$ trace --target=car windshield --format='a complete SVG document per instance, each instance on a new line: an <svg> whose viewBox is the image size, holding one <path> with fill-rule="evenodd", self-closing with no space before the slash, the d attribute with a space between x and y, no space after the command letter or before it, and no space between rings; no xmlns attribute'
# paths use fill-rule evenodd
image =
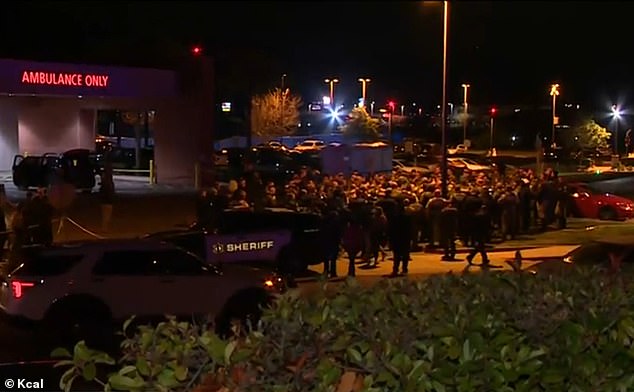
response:
<svg viewBox="0 0 634 392"><path fill-rule="evenodd" d="M302 146L311 146L315 145L315 142L313 141L305 141L300 144Z"/></svg>

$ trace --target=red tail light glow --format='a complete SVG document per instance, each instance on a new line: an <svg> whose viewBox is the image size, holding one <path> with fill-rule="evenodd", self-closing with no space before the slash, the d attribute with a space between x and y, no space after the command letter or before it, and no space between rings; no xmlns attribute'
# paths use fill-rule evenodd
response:
<svg viewBox="0 0 634 392"><path fill-rule="evenodd" d="M29 282L13 281L11 282L12 288L12 290L14 298L18 299L22 297L25 288L33 287L35 283Z"/></svg>

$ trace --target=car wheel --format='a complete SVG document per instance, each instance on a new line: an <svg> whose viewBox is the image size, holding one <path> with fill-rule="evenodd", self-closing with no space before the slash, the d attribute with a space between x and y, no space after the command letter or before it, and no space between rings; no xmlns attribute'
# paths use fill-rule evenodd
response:
<svg viewBox="0 0 634 392"><path fill-rule="evenodd" d="M226 302L222 310L215 320L215 329L219 336L226 338L235 335L240 335L248 333L251 329L256 329L261 318L264 309L272 304L273 297L270 293L263 289L254 287L255 288L245 289L237 293Z"/></svg>
<svg viewBox="0 0 634 392"><path fill-rule="evenodd" d="M613 208L609 207L604 207L600 209L599 214L599 219L602 220L616 220L618 216L616 212Z"/></svg>
<svg viewBox="0 0 634 392"><path fill-rule="evenodd" d="M82 340L89 346L96 349L102 349L107 350L113 347L114 341L114 331L111 313L105 304L97 300L80 298L75 299L70 298L52 306L46 317L45 324L46 332L53 340L66 346L73 345Z"/></svg>

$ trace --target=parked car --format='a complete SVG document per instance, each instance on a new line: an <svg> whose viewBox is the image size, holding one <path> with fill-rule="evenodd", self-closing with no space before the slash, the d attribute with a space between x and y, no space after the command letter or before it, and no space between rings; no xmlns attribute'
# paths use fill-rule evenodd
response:
<svg viewBox="0 0 634 392"><path fill-rule="evenodd" d="M448 158L449 166L453 166L453 167L465 170L474 171L489 171L493 168L490 166L481 164L471 159L467 158L453 158Z"/></svg>
<svg viewBox="0 0 634 392"><path fill-rule="evenodd" d="M206 264L198 257L170 243L146 239L96 241L70 244L62 246L28 248L22 253L20 265L4 277L0 284L0 311L8 320L35 323L48 329L56 335L68 338L90 336L117 321L136 316L141 318L168 315L190 317L198 315L213 315L222 326L232 319L245 315L274 296L273 290L279 281L273 274L241 266L215 266Z"/></svg>
<svg viewBox="0 0 634 392"><path fill-rule="evenodd" d="M624 220L634 217L634 201L626 198L609 193L599 191L585 183L569 183L567 186L571 200L571 213L575 216L594 219L611 220Z"/></svg>
<svg viewBox="0 0 634 392"><path fill-rule="evenodd" d="M462 153L466 153L468 149L466 145L462 144L458 144L455 148L447 148L448 154L452 155Z"/></svg>
<svg viewBox="0 0 634 392"><path fill-rule="evenodd" d="M420 166L407 165L404 161L397 159L392 160L393 166L393 170L398 171L409 173L419 172L420 173L429 173L430 171L428 168Z"/></svg>
<svg viewBox="0 0 634 392"><path fill-rule="evenodd" d="M542 274L565 273L571 269L580 266L606 268L610 267L611 263L611 254L619 256L622 265L634 265L634 236L618 236L620 237L608 238L591 241L577 247L563 256L550 256L527 259L533 262L531 266L523 269L525 271L534 274L538 273ZM510 259L508 263L514 263Z"/></svg>
<svg viewBox="0 0 634 392"><path fill-rule="evenodd" d="M301 152L308 151L317 151L322 149L326 147L326 143L320 140L318 140L308 139L298 144L294 149Z"/></svg>

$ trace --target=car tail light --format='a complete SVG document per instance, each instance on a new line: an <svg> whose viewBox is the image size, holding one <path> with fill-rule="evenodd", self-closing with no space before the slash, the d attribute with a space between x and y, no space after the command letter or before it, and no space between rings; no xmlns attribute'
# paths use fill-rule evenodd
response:
<svg viewBox="0 0 634 392"><path fill-rule="evenodd" d="M19 299L23 296L25 289L32 288L35 284L32 282L28 282L16 280L12 280L14 281L11 281L11 285L13 296L15 299Z"/></svg>

